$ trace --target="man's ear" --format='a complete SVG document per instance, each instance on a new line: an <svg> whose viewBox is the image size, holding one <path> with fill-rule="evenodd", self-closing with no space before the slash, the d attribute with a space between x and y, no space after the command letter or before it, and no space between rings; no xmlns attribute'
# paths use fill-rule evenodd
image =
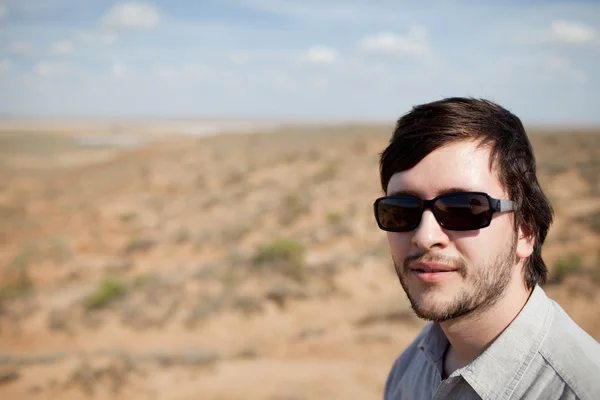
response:
<svg viewBox="0 0 600 400"><path fill-rule="evenodd" d="M518 233L516 253L516 257L519 259L524 259L530 256L533 252L535 241L535 236L530 226L522 222L517 233Z"/></svg>

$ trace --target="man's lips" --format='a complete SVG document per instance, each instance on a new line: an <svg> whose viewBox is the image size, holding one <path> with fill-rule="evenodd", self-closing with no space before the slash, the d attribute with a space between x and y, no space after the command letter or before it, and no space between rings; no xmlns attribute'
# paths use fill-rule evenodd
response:
<svg viewBox="0 0 600 400"><path fill-rule="evenodd" d="M419 262L421 263L415 263L410 265L410 270L414 272L429 273L452 272L459 270L456 267L448 265L443 264L431 263Z"/></svg>

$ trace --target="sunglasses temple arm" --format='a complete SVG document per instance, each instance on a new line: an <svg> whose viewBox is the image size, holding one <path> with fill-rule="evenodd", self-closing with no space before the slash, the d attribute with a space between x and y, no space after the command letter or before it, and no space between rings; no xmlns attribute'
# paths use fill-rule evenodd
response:
<svg viewBox="0 0 600 400"><path fill-rule="evenodd" d="M496 207L495 207L498 212L514 211L514 202L510 200L497 200Z"/></svg>

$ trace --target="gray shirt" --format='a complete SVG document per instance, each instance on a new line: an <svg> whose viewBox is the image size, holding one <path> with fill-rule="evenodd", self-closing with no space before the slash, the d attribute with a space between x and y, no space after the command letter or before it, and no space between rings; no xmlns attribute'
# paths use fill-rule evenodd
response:
<svg viewBox="0 0 600 400"><path fill-rule="evenodd" d="M576 324L557 303L548 298L541 287L536 286L524 308L499 337L476 359L464 367L453 372L446 380L442 380L443 356L449 342L438 323L429 323L420 334L395 362L386 382L384 400L466 399L567 399L600 400L600 344Z"/></svg>

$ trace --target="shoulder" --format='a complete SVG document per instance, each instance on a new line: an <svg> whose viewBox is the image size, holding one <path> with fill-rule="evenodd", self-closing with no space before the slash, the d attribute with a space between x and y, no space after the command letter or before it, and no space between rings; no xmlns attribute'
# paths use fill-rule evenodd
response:
<svg viewBox="0 0 600 400"><path fill-rule="evenodd" d="M540 354L565 383L578 397L585 398L600 392L600 344L584 330L572 320L559 304L550 299L553 315L553 319L545 340L539 350Z"/></svg>
<svg viewBox="0 0 600 400"><path fill-rule="evenodd" d="M422 330L416 338L411 343L395 360L387 377L385 385L384 396L385 400L391 398L397 387L408 372L418 369L425 361L422 351L419 347L424 338L428 335L432 325L430 322Z"/></svg>

